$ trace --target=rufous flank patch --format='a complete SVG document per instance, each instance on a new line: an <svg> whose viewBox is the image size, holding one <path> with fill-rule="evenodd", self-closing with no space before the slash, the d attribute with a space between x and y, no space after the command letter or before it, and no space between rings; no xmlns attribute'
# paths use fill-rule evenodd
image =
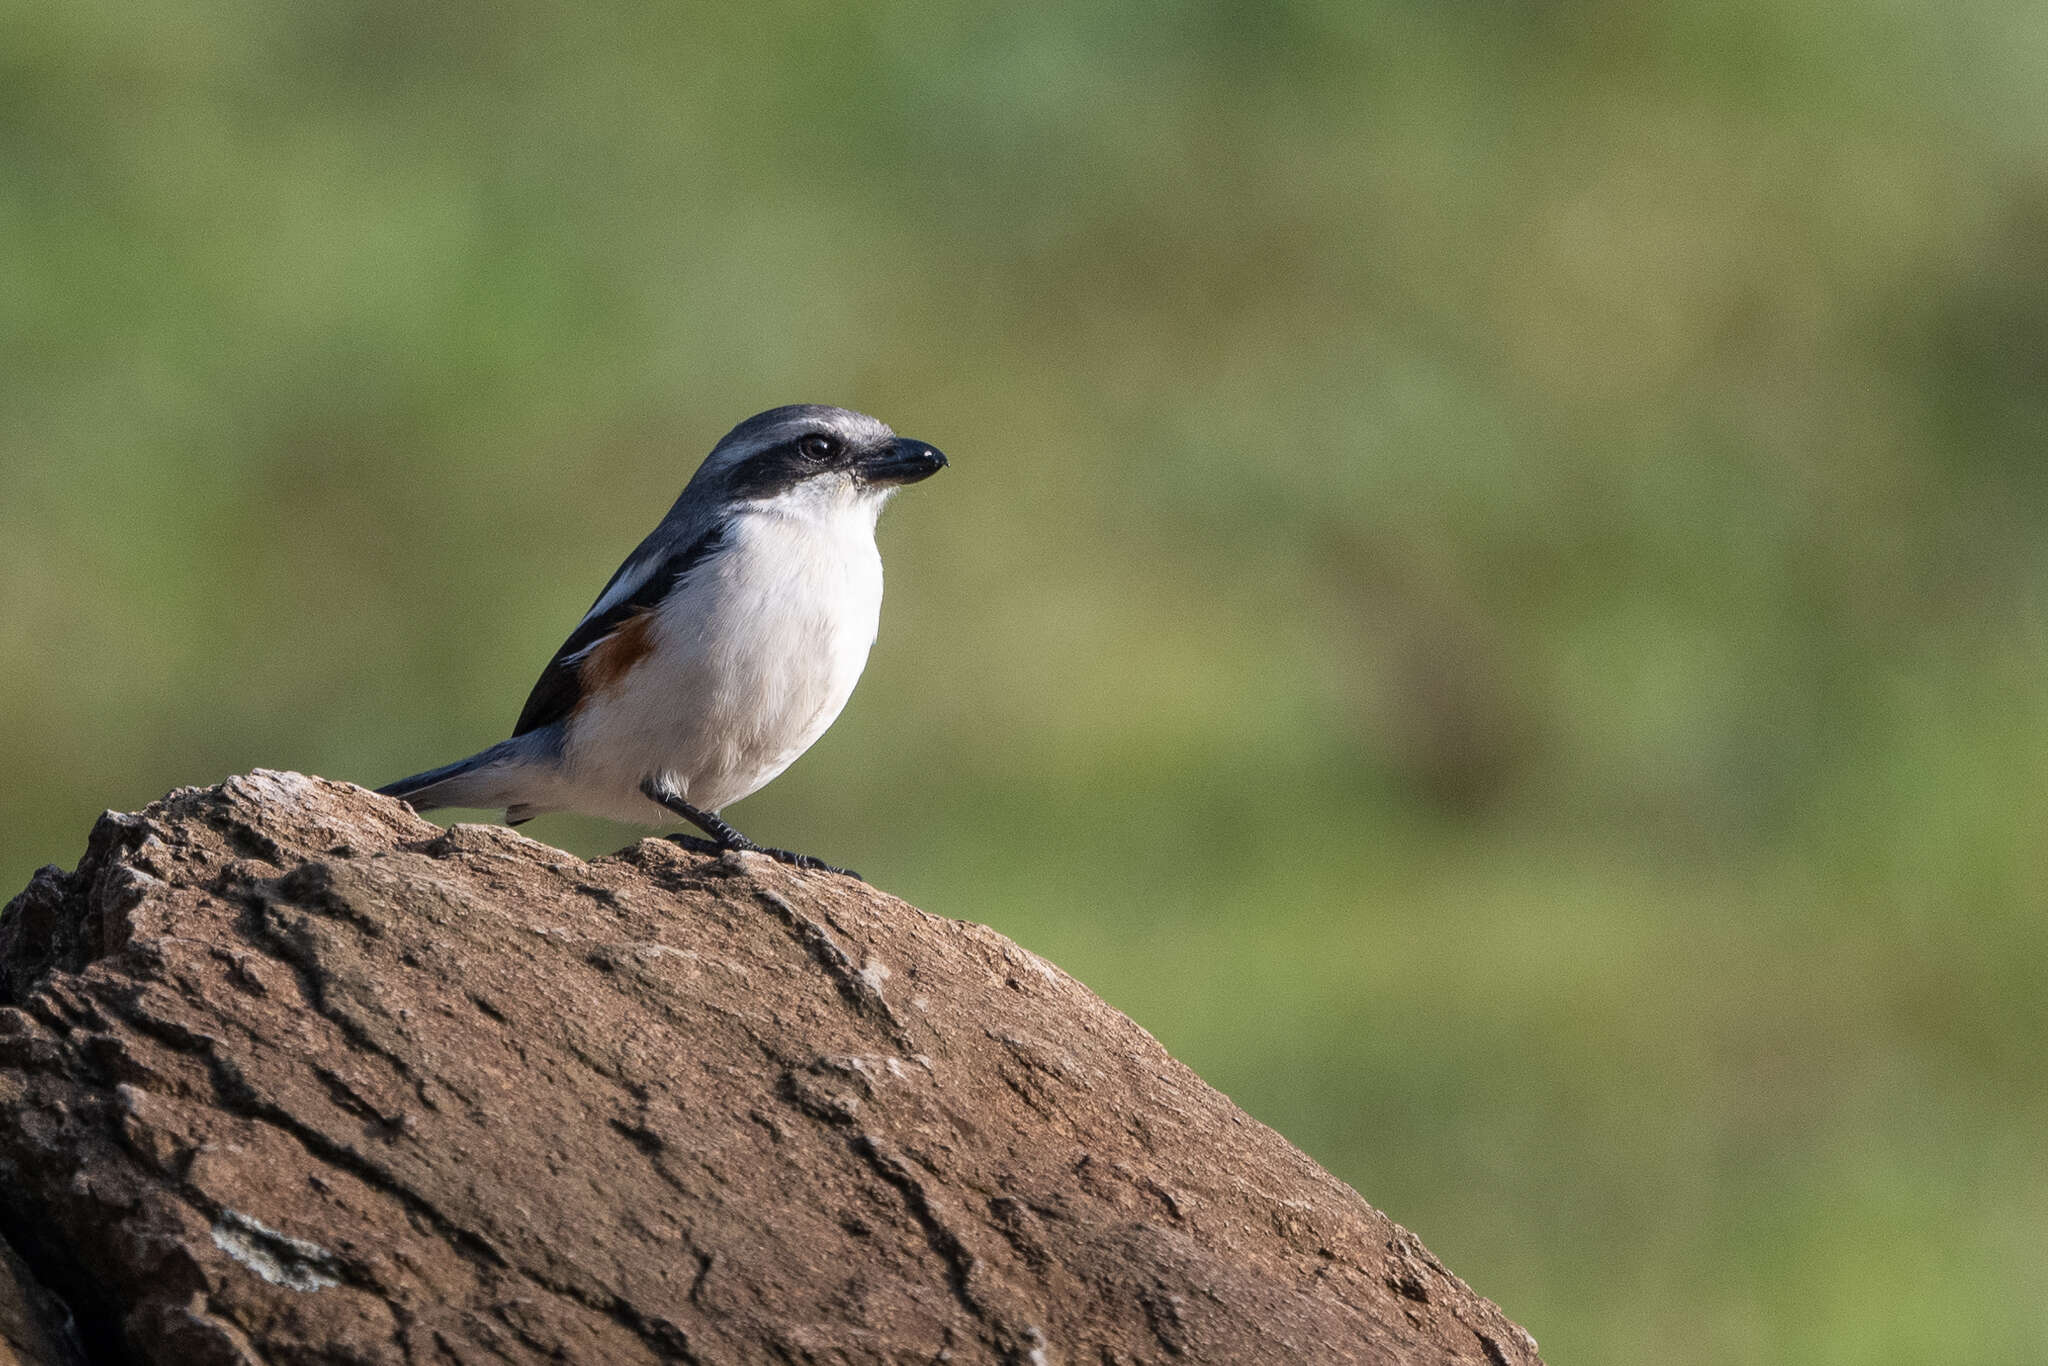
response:
<svg viewBox="0 0 2048 1366"><path fill-rule="evenodd" d="M627 619L587 654L579 672L581 691L586 698L615 684L653 649L652 630L654 613L639 612Z"/></svg>

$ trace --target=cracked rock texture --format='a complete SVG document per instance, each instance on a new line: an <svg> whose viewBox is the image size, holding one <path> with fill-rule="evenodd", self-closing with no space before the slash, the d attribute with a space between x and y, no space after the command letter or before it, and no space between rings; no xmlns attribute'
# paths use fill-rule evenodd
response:
<svg viewBox="0 0 2048 1366"><path fill-rule="evenodd" d="M798 1363L1536 1362L1535 1344L1400 1228L1166 1054L1150 1036L1057 969L982 926L936 918L853 880L652 840L588 863L494 826L439 827L353 785L261 771L99 821L76 873L45 869L0 917L0 1272L0 1363L794 1362Z"/></svg>

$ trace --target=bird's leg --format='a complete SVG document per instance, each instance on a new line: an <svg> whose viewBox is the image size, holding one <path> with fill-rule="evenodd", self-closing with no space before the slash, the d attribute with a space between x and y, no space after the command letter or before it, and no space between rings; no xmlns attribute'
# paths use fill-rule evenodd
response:
<svg viewBox="0 0 2048 1366"><path fill-rule="evenodd" d="M776 860L802 869L827 871L864 881L857 872L826 863L814 857L782 849L760 846L739 832L713 811L706 811L691 804L665 784L650 776L641 785L642 792L651 800L685 819L707 834L720 849L762 853Z"/></svg>
<svg viewBox="0 0 2048 1366"><path fill-rule="evenodd" d="M646 797L693 824L711 838L717 848L750 851L759 847L721 819L715 812L707 812L689 803L668 784L651 776L643 780L640 790Z"/></svg>
<svg viewBox="0 0 2048 1366"><path fill-rule="evenodd" d="M721 848L743 851L757 851L759 846L728 824L716 812L703 810L679 799L667 805L678 814L696 825L713 839Z"/></svg>

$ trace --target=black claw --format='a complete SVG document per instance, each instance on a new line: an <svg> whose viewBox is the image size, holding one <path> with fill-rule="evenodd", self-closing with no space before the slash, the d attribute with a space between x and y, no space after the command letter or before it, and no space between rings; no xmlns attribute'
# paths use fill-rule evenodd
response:
<svg viewBox="0 0 2048 1366"><path fill-rule="evenodd" d="M832 865L812 856L777 848L757 847L756 851L783 863L808 871L823 871L849 877L862 882L867 881L853 870Z"/></svg>

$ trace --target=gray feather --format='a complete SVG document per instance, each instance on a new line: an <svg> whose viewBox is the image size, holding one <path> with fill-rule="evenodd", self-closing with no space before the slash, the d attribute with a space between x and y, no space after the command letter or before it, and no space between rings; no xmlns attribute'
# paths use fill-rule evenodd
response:
<svg viewBox="0 0 2048 1366"><path fill-rule="evenodd" d="M559 741L558 728L551 727L503 741L467 758L404 778L378 789L379 794L401 798L420 811L451 807L488 809L509 806L530 789L524 777Z"/></svg>

